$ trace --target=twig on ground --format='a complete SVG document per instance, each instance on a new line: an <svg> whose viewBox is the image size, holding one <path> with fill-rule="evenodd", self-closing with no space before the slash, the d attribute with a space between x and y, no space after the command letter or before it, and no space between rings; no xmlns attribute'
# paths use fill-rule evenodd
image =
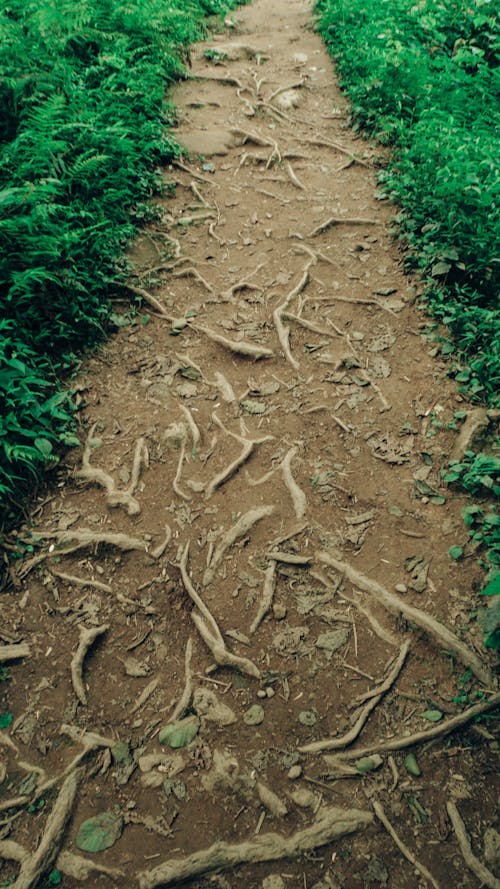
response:
<svg viewBox="0 0 500 889"><path fill-rule="evenodd" d="M366 706L363 709L355 723L349 731L344 735L338 738L327 739L315 742L298 748L301 753L319 753L327 750L340 749L348 746L356 740L371 713L382 699L386 693L392 686L398 677L406 659L410 646L409 641L405 641L402 646L398 657L393 667L384 682L373 691L373 695Z"/></svg>
<svg viewBox="0 0 500 889"><path fill-rule="evenodd" d="M435 619L421 610L411 605L395 594L389 591L379 583L366 576L349 564L325 552L320 551L316 554L319 561L332 567L345 576L358 588L374 596L386 609L395 614L402 614L404 618L421 628L437 641L446 651L451 651L465 666L470 668L475 676L489 688L491 677L488 670L481 662L475 653L462 643L455 634Z"/></svg>
<svg viewBox="0 0 500 889"><path fill-rule="evenodd" d="M283 837L275 833L267 833L236 844L220 841L185 858L163 862L152 870L139 872L138 877L139 889L153 889L175 885L204 874L226 869L245 863L272 861L296 856L326 845L341 837L352 833L373 823L373 816L367 811L353 809L349 810L333 807L321 810L316 820L309 826L297 831L289 837Z"/></svg>
<svg viewBox="0 0 500 889"><path fill-rule="evenodd" d="M37 849L22 861L19 874L12 889L35 889L44 873L51 869L57 857L67 824L73 809L79 787L84 777L84 769L80 768L73 771L65 780L46 822L42 837Z"/></svg>
<svg viewBox="0 0 500 889"><path fill-rule="evenodd" d="M109 624L105 624L98 627L92 628L81 627L80 632L79 643L71 662L71 675L73 687L78 698L83 705L87 705L87 700L82 677L84 659L89 649L97 638L105 633L109 628Z"/></svg>
<svg viewBox="0 0 500 889"><path fill-rule="evenodd" d="M263 619L271 607L274 595L276 583L276 561L272 560L266 570L265 575L262 596L258 611L250 627L249 631L252 636L255 633Z"/></svg>
<svg viewBox="0 0 500 889"><path fill-rule="evenodd" d="M293 447L287 453L281 464L282 472L285 483L289 491L293 504L296 517L299 521L303 518L307 509L307 500L304 493L294 480L291 470L291 462L297 452L297 448Z"/></svg>
<svg viewBox="0 0 500 889"><path fill-rule="evenodd" d="M433 885L434 889L440 889L439 884L430 873L425 866L420 863L400 838L389 821L381 805L378 801L373 801L373 807L376 815L392 838L397 846L404 856L421 875Z"/></svg>
<svg viewBox="0 0 500 889"><path fill-rule="evenodd" d="M458 811L457 807L453 801L447 802L447 810L458 842L465 862L469 869L474 873L481 883L492 889L500 889L500 880L495 877L489 870L473 853L469 837L466 830L465 825Z"/></svg>
<svg viewBox="0 0 500 889"><path fill-rule="evenodd" d="M271 515L274 511L274 506L262 506L251 510L241 516L239 520L230 528L224 534L216 547L210 564L204 572L203 583L206 587L214 578L216 569L220 564L226 552L239 538L243 536L258 522L265 517Z"/></svg>

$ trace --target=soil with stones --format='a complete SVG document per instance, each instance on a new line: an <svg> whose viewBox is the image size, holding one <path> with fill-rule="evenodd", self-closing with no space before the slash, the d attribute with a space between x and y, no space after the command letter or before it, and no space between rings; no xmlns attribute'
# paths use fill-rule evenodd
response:
<svg viewBox="0 0 500 889"><path fill-rule="evenodd" d="M78 382L83 447L71 453L18 539L33 543L34 551L12 565L9 587L2 593L1 657L24 655L10 664L12 680L1 684L13 721L0 735L0 877L15 886L49 885L41 874L60 871L64 887L478 887L490 883L499 846L494 822L496 744L488 715L498 696L470 605L481 576L473 554L455 564L447 549L464 539L462 499L444 487L440 473L457 441L455 414L461 400L447 379L415 307L416 286L403 275L401 256L390 237L394 209L377 199L376 172L383 160L380 147L356 137L305 0L257 0L226 23L226 33L195 47L191 79L178 87L172 98L180 110L177 136L192 158L164 171L167 182L176 184L161 202L162 219L143 234L131 253L131 286L143 294L142 318L131 320L125 303L117 303L117 334L85 364ZM471 842L466 865L454 826L459 812ZM491 875L470 869L479 858ZM82 822L109 813L81 830Z"/></svg>

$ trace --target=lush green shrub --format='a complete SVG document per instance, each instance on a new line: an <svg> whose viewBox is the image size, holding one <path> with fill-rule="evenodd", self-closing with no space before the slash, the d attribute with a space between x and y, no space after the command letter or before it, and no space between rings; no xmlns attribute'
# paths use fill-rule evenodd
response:
<svg viewBox="0 0 500 889"><path fill-rule="evenodd" d="M431 280L427 295L430 310L449 326L454 336L458 379L474 398L500 404L500 312L498 301L500 278L500 169L498 163L498 133L500 129L500 27L494 0L475 0L474 5L461 0L369 0L317 0L318 26L337 62L341 80L352 101L354 127L369 127L381 141L394 146L392 161L382 175L383 192L402 206L400 234L409 248L407 267L418 269Z"/></svg>
<svg viewBox="0 0 500 889"><path fill-rule="evenodd" d="M127 0L9 0L0 11L0 319L0 507L53 456L57 442L66 438L71 416L66 397L60 395L57 375L71 367L75 354L101 337L110 313L109 288L126 273L120 258L137 225L150 214L149 198L161 189L159 165L180 152L167 131L175 113L166 100L167 85L183 75L188 44L203 34L203 16L226 12L236 0Z"/></svg>

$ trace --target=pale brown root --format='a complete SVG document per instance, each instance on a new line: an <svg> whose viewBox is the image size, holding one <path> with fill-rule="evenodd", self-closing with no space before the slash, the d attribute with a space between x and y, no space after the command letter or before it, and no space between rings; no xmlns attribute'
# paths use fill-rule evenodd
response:
<svg viewBox="0 0 500 889"><path fill-rule="evenodd" d="M265 575L262 596L258 611L250 627L249 631L251 635L255 633L263 619L271 608L274 595L276 583L276 561L273 560L266 570Z"/></svg>
<svg viewBox="0 0 500 889"><path fill-rule="evenodd" d="M271 95L267 97L266 101L270 104L274 98L275 98L282 93L290 91L295 89L300 88L305 85L305 79L301 77L301 80L285 86L281 86L271 93Z"/></svg>
<svg viewBox="0 0 500 889"><path fill-rule="evenodd" d="M312 557L298 555L282 551L273 550L267 553L267 557L281 563L300 566L306 566L310 564L312 560Z"/></svg>
<svg viewBox="0 0 500 889"><path fill-rule="evenodd" d="M287 312L283 312L282 317L285 320L290 320L294 321L299 325L315 333L332 338L338 338L337 334L303 318L300 316Z"/></svg>
<svg viewBox="0 0 500 889"><path fill-rule="evenodd" d="M119 286L141 297L147 304L153 308L163 317L171 323L175 320L172 316L167 313L163 304L152 294L140 287L127 283L117 282L114 286Z"/></svg>
<svg viewBox="0 0 500 889"><path fill-rule="evenodd" d="M390 789L392 793L396 788L399 782L399 772L396 764L394 758L390 755L388 758L388 763L392 773L393 781L392 785Z"/></svg>
<svg viewBox="0 0 500 889"><path fill-rule="evenodd" d="M211 217L213 217L216 211L211 209L207 210L200 210L196 215L186 216L182 216L176 225L181 225L186 228L189 225L198 223L203 222Z"/></svg>
<svg viewBox="0 0 500 889"><path fill-rule="evenodd" d="M215 385L219 391L223 400L227 403L234 403L236 400L236 396L232 387L228 380L220 371L215 372L215 376L213 385Z"/></svg>
<svg viewBox="0 0 500 889"><path fill-rule="evenodd" d="M379 225L384 224L379 220L354 217L331 217L322 223L310 232L306 237L315 237L323 233L332 227L339 225Z"/></svg>
<svg viewBox="0 0 500 889"><path fill-rule="evenodd" d="M172 484L174 492L180 497L186 501L190 501L191 497L182 490L180 486L180 482L182 473L183 464L185 456L185 443L183 442L182 444L178 462L176 474Z"/></svg>
<svg viewBox="0 0 500 889"><path fill-rule="evenodd" d="M211 206L206 200L201 193L194 181L189 183L189 187L197 199L206 207L211 208Z"/></svg>
<svg viewBox="0 0 500 889"><path fill-rule="evenodd" d="M255 487L265 483L270 480L270 478L275 474L276 469L272 469L266 473L258 479L253 479L246 470L245 475L247 483L250 487Z"/></svg>
<svg viewBox="0 0 500 889"><path fill-rule="evenodd" d="M254 448L254 443L249 440L244 446L241 452L235 460L234 460L212 479L212 480L208 485L206 491L206 496L207 498L211 497L214 492L233 476L239 469L249 458L253 452Z"/></svg>
<svg viewBox="0 0 500 889"><path fill-rule="evenodd" d="M235 77L219 77L208 75L198 75L195 77L189 78L194 80L213 81L222 84L226 85L235 86L240 90L244 90L245 86ZM175 164L178 166L180 164Z"/></svg>
<svg viewBox="0 0 500 889"><path fill-rule="evenodd" d="M90 628L81 627L80 632L79 643L71 662L71 674L73 687L78 698L83 705L87 705L87 699L82 677L84 659L88 651L98 637L102 635L109 629L109 625L105 624L95 628Z"/></svg>
<svg viewBox="0 0 500 889"><path fill-rule="evenodd" d="M301 190L305 191L307 190L303 183L299 180L294 171L290 163L286 161L285 168L292 183L295 187Z"/></svg>
<svg viewBox="0 0 500 889"><path fill-rule="evenodd" d="M465 646L449 629L432 617L421 610L409 604L395 594L389 591L379 583L364 575L354 567L325 552L317 552L317 558L323 563L329 565L348 578L352 584L375 597L386 609L395 614L402 614L405 619L421 628L437 641L444 650L452 652L465 666L470 668L479 680L489 687L491 680L489 672L483 665L475 653Z"/></svg>
<svg viewBox="0 0 500 889"><path fill-rule="evenodd" d="M338 143L327 139L317 139L319 138L312 139L308 138L304 140L310 144L327 147L332 147L340 153L347 155L349 159L349 164L354 163L369 168L371 165L363 160L354 155L347 149Z"/></svg>
<svg viewBox="0 0 500 889"><path fill-rule="evenodd" d="M169 721L173 723L181 717L190 704L192 693L192 672L191 668L192 650L192 638L189 637L186 645L185 656L185 685L181 696L173 712Z"/></svg>
<svg viewBox="0 0 500 889"><path fill-rule="evenodd" d="M410 644L407 640L402 646L399 654L392 669L383 683L377 687L374 695L363 709L355 723L347 733L339 738L335 738L318 741L298 748L301 753L319 753L327 750L340 749L348 746L356 740L371 713L394 683L398 677L403 666L410 648Z"/></svg>
<svg viewBox="0 0 500 889"><path fill-rule="evenodd" d="M194 612L190 615L202 638L211 652L216 662L220 666L229 666L247 675L260 679L261 675L260 671L254 663L246 658L237 656L230 652L226 647L224 641L214 637L201 616Z"/></svg>
<svg viewBox="0 0 500 889"><path fill-rule="evenodd" d="M217 623L209 610L195 589L193 585L187 569L187 563L189 552L190 544L189 540L184 549L179 566L183 583L186 591L195 605L208 623L210 628L210 633L214 638L218 640L221 645L224 645L223 638Z"/></svg>
<svg viewBox="0 0 500 889"><path fill-rule="evenodd" d="M112 588L107 584L96 580L78 577L74 575L55 570L54 568L50 568L51 574L76 586L85 588L86 587L91 587L104 592L112 593Z"/></svg>
<svg viewBox="0 0 500 889"><path fill-rule="evenodd" d="M194 267L190 267L174 272L173 277L177 278L188 277L192 278L199 281L202 285L208 292L213 293L213 289L211 285L206 280Z"/></svg>
<svg viewBox="0 0 500 889"><path fill-rule="evenodd" d="M210 339L235 353L247 357L251 357L257 360L263 358L272 357L274 353L271 349L244 341L234 341L229 339L206 327L199 325L193 325L195 330L204 334Z"/></svg>
<svg viewBox="0 0 500 889"><path fill-rule="evenodd" d="M274 511L274 506L262 506L251 510L241 516L239 520L224 534L216 547L210 564L204 573L203 582L206 587L213 579L217 568L220 564L227 550L239 539L248 533L248 532L254 525L265 517L271 515Z"/></svg>
<svg viewBox="0 0 500 889"><path fill-rule="evenodd" d="M266 785L262 782L257 782L256 788L259 799L261 803L270 813L274 817L283 817L287 815L288 811L287 807L277 795Z"/></svg>
<svg viewBox="0 0 500 889"><path fill-rule="evenodd" d="M65 780L53 807L47 819L41 840L36 850L22 861L18 877L13 885L14 889L35 889L44 873L51 869L56 860L66 827L74 806L78 790L84 776L84 768L72 772Z"/></svg>
<svg viewBox="0 0 500 889"><path fill-rule="evenodd" d="M215 228L217 224L216 222L211 222L208 227L208 231L210 236L214 238L219 244L223 245L227 242L219 236L218 236L216 232L215 233Z"/></svg>
<svg viewBox="0 0 500 889"><path fill-rule="evenodd" d="M56 538L60 543L64 543L74 540L79 545L74 549L93 545L103 544L115 546L125 551L132 550L146 550L147 545L146 542L123 533L103 532L94 532L88 529L69 529L65 531L43 531L37 530L37 536L44 538ZM61 555L63 552L55 550L48 555L56 556Z"/></svg>
<svg viewBox="0 0 500 889"><path fill-rule="evenodd" d="M97 733L88 731L75 725L62 723L60 728L59 733L68 737L76 743L81 744L86 752L103 747L113 747L116 743L116 739L111 737L104 736Z"/></svg>
<svg viewBox="0 0 500 889"><path fill-rule="evenodd" d="M469 869L474 873L481 883L492 889L500 889L500 880L495 877L489 870L473 853L469 837L466 830L465 825L458 811L457 807L453 801L447 802L447 811L449 816L465 862Z"/></svg>
<svg viewBox="0 0 500 889"><path fill-rule="evenodd" d="M273 548L287 541L303 532L308 527L308 523L306 522L294 526L288 531L276 538L269 542L269 546Z"/></svg>
<svg viewBox="0 0 500 889"><path fill-rule="evenodd" d="M368 620L375 634L385 642L393 646L398 646L398 641L396 637L380 623L370 610L368 606L364 606L357 598L351 598L342 593L342 598L355 606L359 612L363 614Z"/></svg>
<svg viewBox="0 0 500 889"><path fill-rule="evenodd" d="M245 290L260 291L263 289L245 279L242 279L220 294L221 298L232 302L236 293ZM260 263L254 271L250 273L248 277L252 277L258 273L267 263Z"/></svg>
<svg viewBox="0 0 500 889"><path fill-rule="evenodd" d="M208 382L208 381L200 366L186 353L180 353L176 352L175 355L178 360L182 362L182 364L187 366L192 367L199 373L201 378L205 381ZM188 409L181 406L182 409L186 410Z"/></svg>
<svg viewBox="0 0 500 889"><path fill-rule="evenodd" d="M496 693L487 700L480 703L447 720L443 721L429 729L406 736L393 738L387 741L375 742L369 746L342 753L324 757L325 761L329 767L335 768L350 759L356 759L376 753L390 752L403 749L433 740L438 737L443 737L465 725L479 715L493 709L500 704L500 693Z"/></svg>
<svg viewBox="0 0 500 889"><path fill-rule="evenodd" d="M125 874L121 870L100 865L82 856L76 855L67 851L63 851L58 854L55 864L58 870L64 875L80 881L85 881L95 873L110 876L115 879L124 878ZM29 852L25 847L14 841L5 840L0 842L0 858L15 861L20 863L29 857Z"/></svg>
<svg viewBox="0 0 500 889"><path fill-rule="evenodd" d="M345 297L341 295L334 294L329 296L328 299L334 301L338 301L351 304L374 305L397 318L397 314L392 309L375 299L355 298Z"/></svg>
<svg viewBox="0 0 500 889"><path fill-rule="evenodd" d="M213 181L203 176L178 160L173 159L172 162L173 166L177 167L187 173L191 176L196 179L212 186L214 185ZM170 239L179 244L179 252L175 255L179 255L180 251L180 244L174 239Z"/></svg>
<svg viewBox="0 0 500 889"><path fill-rule="evenodd" d="M183 412L186 418L192 438L193 448L197 448L200 443L201 439L201 435L198 428L196 423L188 407L180 404L180 408Z"/></svg>
<svg viewBox="0 0 500 889"><path fill-rule="evenodd" d="M287 453L281 464L282 472L285 484L289 491L293 504L296 517L299 521L303 518L307 509L307 500L304 493L294 480L291 470L291 462L297 452L297 448L293 447Z"/></svg>
<svg viewBox="0 0 500 889"><path fill-rule="evenodd" d="M294 299L302 293L309 281L309 268L315 259L311 259L304 268L303 274L297 285L290 291L281 305L277 307L273 313L273 318L280 343L286 358L296 371L299 369L299 363L293 356L290 349L289 340L289 328L283 325L282 317Z"/></svg>
<svg viewBox="0 0 500 889"><path fill-rule="evenodd" d="M282 197L264 189L255 189L256 192L276 200L283 205L288 205L292 202L290 200Z"/></svg>
<svg viewBox="0 0 500 889"><path fill-rule="evenodd" d="M146 686L139 696L137 700L131 709L132 714L136 713L147 701L155 691L159 684L159 678L155 678Z"/></svg>
<svg viewBox="0 0 500 889"><path fill-rule="evenodd" d="M244 145L249 142L262 147L269 146L275 146L275 141L259 134L239 128L232 128L230 131L232 135L237 137L242 140L239 144Z"/></svg>
<svg viewBox="0 0 500 889"><path fill-rule="evenodd" d="M165 527L165 536L163 540L157 547L150 552L152 558L156 559L160 559L163 555L167 548L171 540L172 536L172 532L170 526L167 524Z"/></svg>
<svg viewBox="0 0 500 889"><path fill-rule="evenodd" d="M236 844L219 841L207 848L185 858L163 862L152 870L140 872L137 876L140 889L153 889L175 885L204 874L235 867L241 864L279 860L294 857L326 845L340 838L368 826L373 823L373 817L370 812L353 809L347 810L334 807L329 807L320 811L316 820L309 826L297 831L289 837L283 837L275 833L267 833Z"/></svg>
<svg viewBox="0 0 500 889"><path fill-rule="evenodd" d="M439 884L430 873L425 866L420 863L400 838L385 814L384 810L378 801L373 801L373 807L376 815L383 825L403 855L422 876L431 883L434 889L440 889Z"/></svg>
<svg viewBox="0 0 500 889"><path fill-rule="evenodd" d="M31 651L29 645L26 643L19 643L15 644L0 645L0 663L3 663L20 658L31 656Z"/></svg>
<svg viewBox="0 0 500 889"><path fill-rule="evenodd" d="M76 473L76 477L102 486L106 491L106 501L110 507L124 506L130 516L140 514L140 505L133 495L138 483L141 464L148 465L148 456L144 438L137 439L131 474L131 482L126 490L118 490L113 479L105 470L91 466L90 460L92 449L92 441L95 430L97 424L94 424L89 431L86 442L82 459L82 469Z"/></svg>

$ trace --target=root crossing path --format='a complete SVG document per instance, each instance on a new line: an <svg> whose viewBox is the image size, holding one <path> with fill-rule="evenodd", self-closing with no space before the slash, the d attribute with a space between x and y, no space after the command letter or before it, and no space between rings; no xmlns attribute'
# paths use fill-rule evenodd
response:
<svg viewBox="0 0 500 889"><path fill-rule="evenodd" d="M208 886L265 889L455 886L477 888L494 875L495 744L488 716L499 698L470 608L479 572L472 552L457 564L447 550L465 541L460 499L443 484L441 472L457 439L457 411L464 410L415 306L416 284L402 274L402 257L390 235L395 209L376 191L383 150L347 128L348 110L305 1L257 0L227 20L225 31L193 50L191 77L173 92L180 119L175 136L191 153L163 173L171 187L160 202L161 218L145 230L131 252L130 290L144 301L136 319L117 301L117 334L84 366L79 382L82 438L18 537L30 547L12 569L2 603L2 643L14 681L2 684L12 721L0 736L0 877L17 877L14 886L35 887L52 868L62 873L64 887Z"/></svg>

